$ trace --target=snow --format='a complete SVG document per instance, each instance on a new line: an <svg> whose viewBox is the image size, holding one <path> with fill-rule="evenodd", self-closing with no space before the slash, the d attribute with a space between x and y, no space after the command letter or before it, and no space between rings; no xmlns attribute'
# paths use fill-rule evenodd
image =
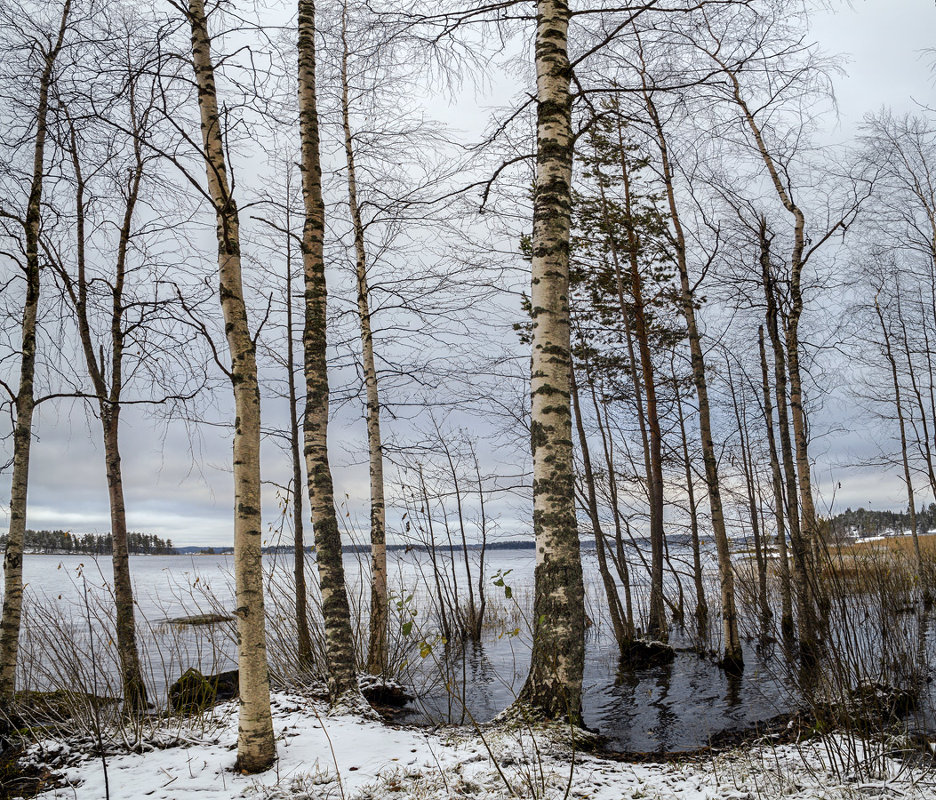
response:
<svg viewBox="0 0 936 800"><path fill-rule="evenodd" d="M183 729L146 752L108 755L106 769L110 799L129 800L228 800L241 797L256 800L367 800L379 798L426 800L527 797L584 800L749 800L784 797L793 800L841 800L873 797L913 799L936 798L936 775L881 756L879 747L857 745L858 761L865 760L861 776L841 765L851 743L832 736L795 745L760 745L715 756L660 764L626 763L573 752L568 737L516 728L451 728L429 729L396 726L348 714L329 715L321 703L299 695L279 693L273 698L279 760L266 774L250 776L233 773L237 730L235 702L218 707L215 726ZM42 800L105 800L105 770L99 756L77 755L67 746L46 741L30 748L30 760L57 764L68 785L40 794Z"/></svg>

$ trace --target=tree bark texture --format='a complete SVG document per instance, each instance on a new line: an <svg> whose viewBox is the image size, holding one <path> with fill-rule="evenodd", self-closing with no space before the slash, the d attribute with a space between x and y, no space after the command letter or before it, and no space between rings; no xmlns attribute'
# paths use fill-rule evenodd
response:
<svg viewBox="0 0 936 800"><path fill-rule="evenodd" d="M305 361L306 403L304 422L304 452L317 558L324 623L329 694L333 704L358 694L350 613L343 568L341 538L334 501L334 493L327 446L329 395L326 355L326 321L327 299L324 256L325 209L322 193L316 85L315 0L298 0L298 85L301 147L301 168L305 214L302 241L305 293L304 357Z"/></svg>
<svg viewBox="0 0 936 800"><path fill-rule="evenodd" d="M231 358L230 374L235 402L235 424L233 448L233 467L235 491L234 546L240 706L238 731L237 768L246 772L258 772L266 769L274 762L276 754L271 712L266 644L261 550L260 397L257 376L255 345L250 333L242 285L238 210L230 189L216 91L207 20L203 0L189 0L189 16L192 32L192 48L208 186L216 214L219 266L220 299Z"/></svg>
<svg viewBox="0 0 936 800"><path fill-rule="evenodd" d="M581 700L584 663L584 589L575 510L570 397L569 258L573 142L571 129L570 66L567 53L569 10L566 0L538 0L535 41L535 62L537 81L537 158L533 216L531 300L532 309L531 440L533 459L533 522L536 544L533 642L530 671L517 701L549 718L565 718L572 724L581 725Z"/></svg>
<svg viewBox="0 0 936 800"><path fill-rule="evenodd" d="M348 205L352 223L356 264L357 298L362 348L362 361L366 393L366 419L369 461L371 548L371 591L369 639L366 671L378 675L385 673L387 662L388 590L387 586L386 525L383 467L383 453L380 420L380 407L372 330L364 230L358 199L354 143L350 120L348 61L349 54L346 24L347 8L342 15L342 115L347 171Z"/></svg>

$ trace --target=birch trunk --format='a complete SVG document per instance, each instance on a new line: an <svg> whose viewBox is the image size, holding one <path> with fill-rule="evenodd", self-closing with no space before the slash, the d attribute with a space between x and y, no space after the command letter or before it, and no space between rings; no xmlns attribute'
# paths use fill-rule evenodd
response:
<svg viewBox="0 0 936 800"><path fill-rule="evenodd" d="M538 0L535 41L535 63L537 79L537 159L533 217L531 303L532 307L531 444L533 459L533 521L537 552L535 573L534 628L530 671L517 701L548 718L565 718L573 725L581 725L581 702L584 661L584 589L575 510L570 397L569 256L573 142L571 129L570 66L567 53L569 10L566 0Z"/></svg>
<svg viewBox="0 0 936 800"><path fill-rule="evenodd" d="M14 403L16 417L13 441L14 450L8 540L4 556L4 593L0 631L0 706L13 701L22 611L22 564L25 534L32 419L35 405L34 382L36 351L36 332L40 285L39 241L49 92L52 84L55 62L61 50L68 23L71 1L65 0L56 39L44 56L43 68L39 80L36 110L36 129L33 148L33 166L26 215L23 222L25 241L25 271L26 293L21 321L21 356L19 385Z"/></svg>
<svg viewBox="0 0 936 800"><path fill-rule="evenodd" d="M304 448L323 611L329 693L333 704L347 701L357 705L359 698L350 615L343 568L341 538L334 502L333 482L328 458L327 435L329 396L326 354L326 319L327 299L324 258L325 209L322 194L316 88L315 0L298 0L298 86L301 146L301 167L305 213L302 241L305 290L304 356L305 360L306 404L304 423Z"/></svg>
<svg viewBox="0 0 936 800"><path fill-rule="evenodd" d="M342 115L347 171L348 201L353 230L356 264L357 298L362 348L362 361L366 392L366 421L369 459L371 550L371 586L370 625L367 664L367 671L378 676L386 671L387 649L388 602L386 544L386 523L379 393L373 343L364 231L358 200L354 145L350 121L348 69L348 50L345 6L342 17Z"/></svg>
<svg viewBox="0 0 936 800"><path fill-rule="evenodd" d="M295 377L295 347L294 343L291 217L289 199L286 208L286 251L287 281L286 285L288 394L290 413L290 449L292 466L294 547L295 612L297 630L297 656L300 670L307 671L313 667L312 644L308 621L307 604L307 586L305 576L305 556L302 467L300 437L299 405ZM287 199L291 196L287 173Z"/></svg>
<svg viewBox="0 0 936 800"><path fill-rule="evenodd" d="M245 773L266 770L273 763L276 754L271 712L268 667L266 656L263 577L261 554L260 402L254 341L250 333L242 286L238 210L229 186L204 0L189 0L189 21L191 25L193 62L197 87L208 187L215 208L218 242L220 299L231 358L230 374L235 402L235 424L233 448L233 468L235 491L234 546L240 706L238 731L237 768Z"/></svg>
<svg viewBox="0 0 936 800"><path fill-rule="evenodd" d="M805 543L801 534L799 510L798 485L791 438L787 400L787 372L785 352L779 329L777 304L773 282L769 269L769 260L762 260L762 279L766 301L766 322L774 356L774 379L781 452L786 485L787 518L789 523L797 603L797 626L801 644L805 638L807 654L814 647L816 621L809 581L808 561Z"/></svg>

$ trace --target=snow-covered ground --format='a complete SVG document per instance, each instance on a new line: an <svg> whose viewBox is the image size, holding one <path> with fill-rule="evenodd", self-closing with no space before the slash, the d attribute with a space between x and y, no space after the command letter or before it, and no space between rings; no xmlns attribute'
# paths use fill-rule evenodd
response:
<svg viewBox="0 0 936 800"><path fill-rule="evenodd" d="M106 800L228 800L235 797L262 800L365 800L372 798L439 800L446 798L563 798L603 800L710 800L890 798L915 799L936 798L936 773L889 759L867 760L881 748L857 749L864 768L842 765L848 743L837 738L815 739L799 745L762 745L709 757L665 764L624 763L576 753L558 736L511 729L420 729L393 726L351 715L328 715L323 705L294 694L276 694L273 701L279 759L271 770L257 777L234 774L237 705L218 706L219 723L210 732L184 729L170 746L106 757L106 770L99 757L71 754L59 744L33 745L29 757L37 762L58 763L68 785L39 795L46 800Z"/></svg>

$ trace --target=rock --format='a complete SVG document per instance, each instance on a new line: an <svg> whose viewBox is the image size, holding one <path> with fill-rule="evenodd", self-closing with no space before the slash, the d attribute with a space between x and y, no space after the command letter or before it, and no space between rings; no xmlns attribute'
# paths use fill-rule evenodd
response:
<svg viewBox="0 0 936 800"><path fill-rule="evenodd" d="M238 696L238 671L234 670L206 676L194 668L190 668L169 688L169 704L171 709L178 713L197 713L218 703Z"/></svg>
<svg viewBox="0 0 936 800"><path fill-rule="evenodd" d="M218 624L224 622L230 622L234 620L234 617L228 615L211 613L213 614L203 614L174 618L165 621L169 624L183 626L201 626Z"/></svg>
<svg viewBox="0 0 936 800"><path fill-rule="evenodd" d="M660 641L638 639L630 643L622 655L622 665L632 669L641 669L671 663L675 657L675 650L672 646Z"/></svg>
<svg viewBox="0 0 936 800"><path fill-rule="evenodd" d="M376 676L361 674L358 679L359 686L362 694L372 705L394 708L401 708L414 699L405 689L402 685L392 680L382 679Z"/></svg>

